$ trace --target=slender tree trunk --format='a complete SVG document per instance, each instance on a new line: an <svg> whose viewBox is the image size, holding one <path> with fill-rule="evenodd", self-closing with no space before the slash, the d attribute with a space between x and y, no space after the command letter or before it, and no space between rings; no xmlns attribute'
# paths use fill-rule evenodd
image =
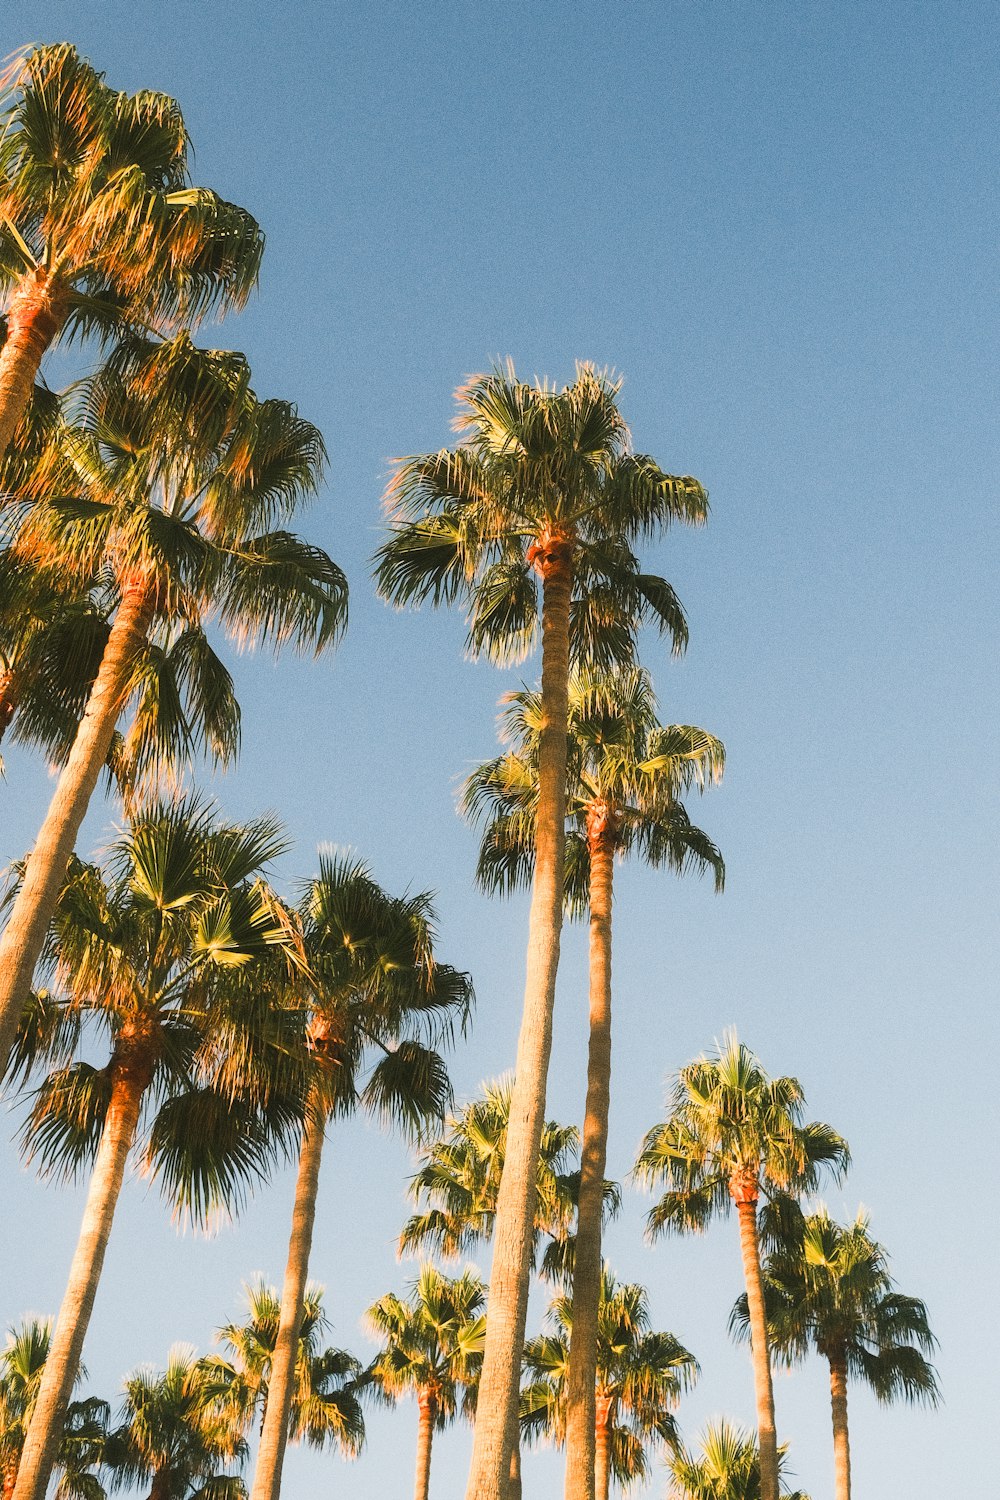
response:
<svg viewBox="0 0 1000 1500"><path fill-rule="evenodd" d="M829 1358L831 1382L831 1398L834 1446L835 1472L835 1500L851 1500L851 1470L848 1419L847 1368L845 1356L841 1353Z"/></svg>
<svg viewBox="0 0 1000 1500"><path fill-rule="evenodd" d="M13 295L7 315L7 337L0 351L0 459L7 450L18 424L28 405L43 355L58 335L66 316L65 293L39 268L23 276Z"/></svg>
<svg viewBox="0 0 1000 1500"><path fill-rule="evenodd" d="M17 1459L11 1459L4 1467L0 1494L3 1500L11 1500L18 1473L18 1463Z"/></svg>
<svg viewBox="0 0 1000 1500"><path fill-rule="evenodd" d="M83 1220L64 1298L55 1324L34 1409L27 1430L13 1500L43 1500L56 1457L91 1315L128 1156L135 1135L143 1097L152 1077L152 1063L147 1049L123 1051L111 1064L112 1082L108 1109L89 1187Z"/></svg>
<svg viewBox="0 0 1000 1500"><path fill-rule="evenodd" d="M610 1103L611 1063L611 984L614 833L606 823L607 809L601 809L602 827L591 831L591 816L587 816L590 851L590 1027L586 1107L582 1143L581 1168L572 1292L573 1312L568 1369L565 1492L566 1500L595 1500L595 1391L599 1311L602 1269L602 1218Z"/></svg>
<svg viewBox="0 0 1000 1500"><path fill-rule="evenodd" d="M770 1363L756 1215L756 1180L751 1190L735 1181L731 1189L738 1211L742 1257L748 1303L760 1457L761 1500L779 1500L778 1460L773 1391Z"/></svg>
<svg viewBox="0 0 1000 1500"><path fill-rule="evenodd" d="M428 1500L434 1424L436 1416L436 1403L433 1393L422 1389L418 1396L418 1432L414 1500Z"/></svg>
<svg viewBox="0 0 1000 1500"><path fill-rule="evenodd" d="M6 1063L48 926L53 915L75 840L108 753L127 689L131 665L147 634L152 612L148 588L136 586L125 591L111 629L100 666L68 760L61 773L47 813L27 863L25 875L0 942L0 1074Z"/></svg>
<svg viewBox="0 0 1000 1500"><path fill-rule="evenodd" d="M610 1466L611 1440L613 1421L613 1402L606 1396L597 1398L595 1410L595 1462L594 1471L596 1500L608 1500L610 1484Z"/></svg>
<svg viewBox="0 0 1000 1500"><path fill-rule="evenodd" d="M566 538L547 538L534 555L543 576L542 716L534 878L530 911L525 995L502 1176L498 1192L485 1344L467 1500L507 1500L512 1452L518 1441L518 1407L536 1197L537 1162L543 1124L563 905L569 652L569 608L572 579L572 542Z"/></svg>
<svg viewBox="0 0 1000 1500"><path fill-rule="evenodd" d="M267 1397L251 1500L278 1500L295 1380L295 1374L301 1330L325 1128L325 1113L318 1089L314 1088L310 1095L303 1132L293 1210L292 1225L280 1310L279 1325L271 1366Z"/></svg>
<svg viewBox="0 0 1000 1500"><path fill-rule="evenodd" d="M519 1440L514 1446L511 1457L508 1486L508 1500L522 1500L521 1449Z"/></svg>
<svg viewBox="0 0 1000 1500"><path fill-rule="evenodd" d="M0 674L0 740L1 742L12 721L18 705L18 696L16 674L13 669Z"/></svg>

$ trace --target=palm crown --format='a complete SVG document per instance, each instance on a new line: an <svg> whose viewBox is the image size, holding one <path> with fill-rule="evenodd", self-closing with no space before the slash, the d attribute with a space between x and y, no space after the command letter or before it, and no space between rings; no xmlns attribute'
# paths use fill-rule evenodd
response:
<svg viewBox="0 0 1000 1500"><path fill-rule="evenodd" d="M375 1302L365 1316L373 1335L383 1343L371 1366L373 1378L390 1400L408 1392L419 1396L437 1428L443 1428L453 1419L463 1398L474 1388L480 1362L485 1330L485 1286L471 1268L456 1277L447 1277L435 1267L424 1264L412 1288L411 1296L405 1300L391 1293Z"/></svg>
<svg viewBox="0 0 1000 1500"><path fill-rule="evenodd" d="M575 382L562 389L519 381L511 365L473 378L457 392L459 408L454 425L462 437L457 448L400 460L386 496L393 532L378 554L377 579L383 596L399 604L465 602L469 613L469 651L503 662L519 659L533 647L541 619L534 569L544 575L548 562L560 556L570 563L574 580L570 611L570 647L578 660L604 664L631 660L637 626L648 619L670 634L677 650L686 642L685 616L666 581L643 572L631 544L677 520L699 525L707 516L707 497L697 480L665 474L650 456L631 452L629 432L616 403L621 384L587 364L578 366Z"/></svg>
<svg viewBox="0 0 1000 1500"><path fill-rule="evenodd" d="M701 1440L701 1451L697 1455L683 1447L669 1457L670 1485L668 1491L669 1500L761 1500L761 1482L759 1450L753 1436L723 1419L708 1426ZM780 1491L785 1500L809 1500L803 1491L790 1491L784 1481ZM779 1476L785 1466L785 1451L783 1447L778 1453Z"/></svg>
<svg viewBox="0 0 1000 1500"><path fill-rule="evenodd" d="M0 1353L0 1488L5 1496L11 1493L18 1469L27 1428L36 1401L50 1345L50 1322L32 1319L9 1331L6 1347ZM103 1500L103 1491L94 1471L102 1459L110 1411L107 1403L94 1396L69 1403L58 1449L59 1480L55 1490L55 1500ZM78 1377L86 1376L82 1368Z"/></svg>

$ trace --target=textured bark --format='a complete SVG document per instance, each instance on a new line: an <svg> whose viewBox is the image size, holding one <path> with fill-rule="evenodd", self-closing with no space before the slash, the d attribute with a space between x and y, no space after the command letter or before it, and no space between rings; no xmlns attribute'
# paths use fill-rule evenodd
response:
<svg viewBox="0 0 1000 1500"><path fill-rule="evenodd" d="M153 1074L148 1048L124 1046L112 1061L110 1102L91 1178L82 1224L66 1290L55 1325L37 1397L25 1439L13 1500L43 1500L56 1457L92 1311L129 1151L134 1140L144 1094Z"/></svg>
<svg viewBox="0 0 1000 1500"><path fill-rule="evenodd" d="M25 875L0 942L0 1073L7 1059L78 832L109 750L127 689L131 665L148 632L152 611L148 590L136 585L123 594L70 756L59 777L49 808L26 866Z"/></svg>
<svg viewBox="0 0 1000 1500"><path fill-rule="evenodd" d="M522 1500L521 1449L519 1440L514 1446L511 1456L508 1485L508 1500Z"/></svg>
<svg viewBox="0 0 1000 1500"><path fill-rule="evenodd" d="M436 1417L436 1402L432 1392L421 1390L418 1396L418 1432L414 1500L428 1500L434 1424Z"/></svg>
<svg viewBox="0 0 1000 1500"><path fill-rule="evenodd" d="M603 1187L606 1171L612 1054L611 1017L612 908L615 837L613 825L602 806L596 818L588 817L590 856L590 1026L586 1107L582 1143L581 1168L572 1292L573 1313L567 1385L566 1500L595 1500L595 1391L602 1256Z"/></svg>
<svg viewBox="0 0 1000 1500"><path fill-rule="evenodd" d="M847 1371L846 1359L843 1353L829 1356L831 1383L831 1399L834 1445L835 1475L835 1500L851 1500L851 1471L848 1418Z"/></svg>
<svg viewBox="0 0 1000 1500"><path fill-rule="evenodd" d="M595 1492L596 1500L608 1500L610 1484L610 1471L611 1441L614 1412L614 1404L612 1399L606 1396L598 1396L596 1400L595 1413Z"/></svg>
<svg viewBox="0 0 1000 1500"><path fill-rule="evenodd" d="M293 1210L292 1226L280 1309L278 1333L272 1358L267 1397L251 1500L278 1500L295 1380L295 1372L303 1314L325 1127L325 1114L317 1089L313 1089L303 1130Z"/></svg>
<svg viewBox="0 0 1000 1500"><path fill-rule="evenodd" d="M43 355L58 335L66 316L65 292L40 267L23 276L13 295L7 315L7 336L0 352L0 458L6 452L19 422L28 405Z"/></svg>
<svg viewBox="0 0 1000 1500"><path fill-rule="evenodd" d="M511 1102L504 1166L498 1193L486 1334L467 1500L507 1500L511 1457L518 1440L518 1403L530 1273L538 1155L543 1125L563 904L569 652L569 609L572 580L572 544L568 538L547 537L528 554L543 575L542 648L542 728L539 753L539 795L524 1004Z"/></svg>
<svg viewBox="0 0 1000 1500"><path fill-rule="evenodd" d="M18 704L18 693L16 673L12 670L0 675L0 740L1 742L15 714Z"/></svg>
<svg viewBox="0 0 1000 1500"><path fill-rule="evenodd" d="M756 1178L752 1190L747 1182L734 1181L730 1188L738 1211L742 1257L748 1304L760 1456L761 1500L779 1500L778 1461L773 1392L770 1364L756 1216Z"/></svg>
<svg viewBox="0 0 1000 1500"><path fill-rule="evenodd" d="M18 1464L16 1459L12 1459L3 1468L2 1485L0 1492L4 1500L11 1500L13 1493L18 1471Z"/></svg>

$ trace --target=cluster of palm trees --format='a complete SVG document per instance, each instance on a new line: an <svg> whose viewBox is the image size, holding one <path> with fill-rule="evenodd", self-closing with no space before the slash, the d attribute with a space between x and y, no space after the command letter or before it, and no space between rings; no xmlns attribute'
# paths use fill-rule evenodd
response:
<svg viewBox="0 0 1000 1500"><path fill-rule="evenodd" d="M332 558L289 528L323 477L323 438L288 402L256 395L244 356L193 342L203 315L240 307L255 284L264 241L250 214L189 181L187 132L177 103L157 93L120 94L66 43L22 55L4 75L0 143L0 275L8 289L0 372L0 730L47 754L59 776L32 850L13 870L0 946L0 1065L9 1091L28 1090L23 1147L45 1174L88 1177L87 1204L63 1304L51 1329L23 1327L5 1355L3 1480L15 1500L42 1500L55 1467L64 1493L95 1493L95 1466L164 1500L233 1495L248 1433L260 1426L251 1500L277 1500L288 1439L360 1445L362 1394L418 1395L418 1497L428 1493L433 1433L461 1410L475 1419L468 1500L508 1500L519 1492L521 1441L544 1435L566 1445L566 1500L594 1500L647 1472L647 1438L665 1445L677 1494L779 1498L780 1468L770 1366L816 1348L830 1363L840 1497L850 1493L845 1381L862 1375L881 1396L936 1396L925 1310L897 1293L865 1219L840 1228L809 1200L825 1167L843 1172L848 1148L830 1127L802 1122L802 1090L794 1079L771 1079L737 1039L680 1071L668 1119L648 1134L634 1172L664 1192L650 1216L650 1233L694 1230L736 1205L747 1286L733 1323L751 1339L758 1434L714 1427L699 1459L681 1445L672 1410L697 1366L672 1335L651 1330L644 1289L616 1283L604 1260L601 1232L621 1193L606 1177L611 1078L612 926L614 865L627 855L724 885L723 857L682 800L722 778L726 752L717 737L691 725L661 723L650 678L636 652L645 625L684 651L687 619L669 582L644 568L637 546L709 514L704 487L636 451L618 403L621 382L585 364L565 388L521 381L508 364L459 389L455 447L398 461L387 492L388 534L374 561L378 592L396 606L457 604L467 614L469 652L508 666L541 647L541 685L504 700L501 752L467 778L461 805L481 830L478 881L490 893L531 890L523 1016L513 1077L452 1118L441 1141L425 1143L452 1103L443 1051L468 1024L474 999L470 976L438 959L432 898L384 892L362 860L329 848L291 900L269 878L285 839L273 818L230 824L187 783L195 759L229 764L239 751L239 706L216 638L320 652L335 645L347 623L347 582ZM197 1224L237 1210L244 1195L289 1155L298 1163L285 1282L254 1293L250 1332L226 1332L231 1360L176 1352L164 1374L129 1377L121 1423L73 1397L114 1215L130 1159L156 1180L173 1208ZM386 1295L367 1314L382 1350L368 1366L316 1345L322 1317L307 1281L324 1140L328 1129L362 1108L425 1141L402 1248L453 1255L492 1240L490 1285L425 1264L408 1299ZM567 917L589 921L589 1049L581 1132L545 1120L560 937ZM74 849L103 770L125 825L100 864ZM73 335L98 348L95 368L58 395L43 382L48 349ZM559 1283L549 1333L525 1339L534 1267Z"/></svg>

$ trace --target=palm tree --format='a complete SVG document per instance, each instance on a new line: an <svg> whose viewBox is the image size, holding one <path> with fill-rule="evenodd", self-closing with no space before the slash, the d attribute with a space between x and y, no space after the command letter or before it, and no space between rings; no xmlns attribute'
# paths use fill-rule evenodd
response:
<svg viewBox="0 0 1000 1500"><path fill-rule="evenodd" d="M384 1394L393 1401L403 1394L416 1394L419 1414L415 1500L428 1500L433 1432L444 1429L454 1418L461 1400L467 1397L478 1380L485 1334L485 1286L471 1268L451 1279L427 1263L421 1269L408 1301L388 1293L367 1310L366 1319L373 1333L383 1344L372 1365L373 1377Z"/></svg>
<svg viewBox="0 0 1000 1500"><path fill-rule="evenodd" d="M10 1500L18 1474L27 1426L34 1408L50 1344L50 1321L26 1318L18 1328L9 1330L6 1347L0 1354L0 1494L4 1500ZM60 1472L54 1500L103 1500L104 1492L93 1470L101 1462L109 1415L108 1404L95 1396L69 1403L55 1466ZM86 1375L81 1366L80 1377Z"/></svg>
<svg viewBox="0 0 1000 1500"><path fill-rule="evenodd" d="M98 580L110 596L111 626L89 698L0 943L0 1057L6 1057L77 833L131 691L142 695L143 677L158 672L150 631L166 632L159 645L181 652L175 668L192 698L207 693L199 715L226 756L235 746L231 685L205 658L204 622L213 611L226 631L246 645L262 639L320 650L336 641L346 620L346 580L327 555L275 525L317 487L325 452L319 432L282 400L259 401L249 387L249 369L238 353L198 350L184 333L168 343L134 340L120 346L103 369L78 387L21 503L12 543L16 555L38 566L57 567L83 590ZM155 765L162 745L139 721L138 743Z"/></svg>
<svg viewBox="0 0 1000 1500"><path fill-rule="evenodd" d="M179 105L167 96L146 89L133 95L109 89L103 78L69 43L36 47L16 60L0 81L0 282L10 289L5 341L0 352L0 455L7 447L27 404L43 356L60 334L107 333L128 324L194 323L208 311L242 307L256 282L263 246L262 232L250 214L208 189L191 186L188 168L189 140Z"/></svg>
<svg viewBox="0 0 1000 1500"><path fill-rule="evenodd" d="M936 1346L923 1301L896 1292L884 1247L871 1237L869 1216L862 1211L848 1227L837 1224L824 1208L785 1227L763 1265L764 1292L770 1347L791 1366L814 1350L829 1362L837 1500L851 1500L851 1467L847 1405L848 1377L865 1382L881 1402L888 1403L899 1398L935 1405L940 1396L934 1370L925 1356ZM740 1337L748 1336L749 1314L745 1296L735 1306L729 1326Z"/></svg>
<svg viewBox="0 0 1000 1500"><path fill-rule="evenodd" d="M268 995L256 982L256 968L289 943L286 926L258 872L283 846L277 825L267 817L245 825L222 824L205 805L192 798L172 805L153 805L111 847L107 872L75 861L59 901L47 961L57 992L40 991L26 1008L11 1065L25 1075L42 1065L55 1065L34 1093L24 1135L29 1152L48 1175L73 1176L91 1170L81 1231L24 1449L14 1500L43 1500L95 1297L125 1169L145 1119L140 1158L177 1208L198 1223L239 1201L242 1191L264 1174L295 1118L294 1101L270 1085L276 1055L268 1048ZM104 1066L71 1059L79 1048L92 1055L94 1031L107 1033L109 1050Z"/></svg>
<svg viewBox="0 0 1000 1500"><path fill-rule="evenodd" d="M648 1445L654 1441L672 1448L678 1441L673 1412L683 1391L691 1387L699 1372L696 1360L670 1333L651 1331L646 1289L636 1284L618 1284L607 1266L602 1267L594 1383L595 1492L598 1500L607 1500L612 1476L622 1488L649 1476ZM545 1435L560 1444L566 1441L571 1417L572 1336L574 1324L574 1297L557 1297L548 1313L553 1332L528 1342L524 1359L531 1378L521 1397L522 1426L528 1436Z"/></svg>
<svg viewBox="0 0 1000 1500"><path fill-rule="evenodd" d="M698 481L668 475L648 456L631 452L629 431L616 403L621 384L582 364L573 383L562 389L519 381L510 366L473 379L458 392L458 448L401 460L387 493L393 532L379 553L377 575L381 594L396 604L465 602L469 617L469 650L503 663L523 657L541 635L543 724L539 749L539 796L524 1002L505 1166L498 1202L488 1330L468 1492L469 1500L501 1500L517 1438L518 1398L533 1233L536 1166L543 1123L563 901L567 705L570 658L599 666L631 661L638 624L651 619L682 649L687 629L676 597L666 581L643 572L631 544L677 520L700 524L707 516L707 497Z"/></svg>
<svg viewBox="0 0 1000 1500"><path fill-rule="evenodd" d="M253 1500L277 1500L295 1384L295 1360L302 1320L325 1130L332 1118L348 1116L360 1107L416 1133L443 1116L451 1095L445 1063L432 1044L451 1038L455 1024L464 1025L474 996L469 976L435 960L433 906L427 893L394 899L378 886L362 861L321 851L319 874L305 890L301 922L305 967L297 991L307 1029L311 1068L301 1139L290 1240L264 1420L252 1492Z"/></svg>
<svg viewBox="0 0 1000 1500"><path fill-rule="evenodd" d="M802 1124L804 1096L800 1082L792 1077L769 1078L754 1054L731 1032L712 1057L701 1057L680 1070L670 1096L671 1117L647 1133L634 1171L647 1184L667 1184L667 1190L648 1216L649 1234L701 1232L714 1217L726 1215L734 1203L737 1208L746 1292L748 1297L761 1469L761 1500L779 1500L778 1455L756 1207L762 1194L800 1194L815 1189L824 1166L841 1175L850 1161L848 1145L830 1126L816 1122Z"/></svg>
<svg viewBox="0 0 1000 1500"><path fill-rule="evenodd" d="M690 820L678 796L686 788L722 778L725 748L713 736L687 725L659 726L649 674L637 666L614 674L576 674L570 682L565 893L569 912L590 915L590 1039L573 1287L574 1318L568 1389L566 1500L593 1500L595 1457L594 1379L602 1261L602 1196L606 1167L611 1078L611 988L613 871L616 856L637 853L654 866L666 866L678 872L713 870L717 892L724 885L724 865L718 849ZM537 691L508 694L503 733L512 749L479 767L465 783L464 806L471 817L485 823L477 877L486 890L505 892L530 884L534 859L534 826L538 796L538 752L543 709Z"/></svg>
<svg viewBox="0 0 1000 1500"><path fill-rule="evenodd" d="M752 1435L722 1419L708 1426L701 1440L701 1452L697 1456L681 1446L667 1459L671 1482L667 1500L762 1500L761 1464L757 1444ZM788 1500L810 1500L803 1491L789 1491L782 1482L781 1494ZM777 1466L780 1479L784 1468L785 1450L783 1446L778 1452Z"/></svg>
<svg viewBox="0 0 1000 1500"><path fill-rule="evenodd" d="M126 1378L120 1425L107 1437L104 1461L113 1490L149 1485L149 1500L245 1500L246 1489L239 1475L222 1472L229 1465L243 1466L248 1448L238 1429L214 1408L207 1396L203 1374L194 1350L181 1344L170 1351L165 1372L140 1367Z"/></svg>
<svg viewBox="0 0 1000 1500"><path fill-rule="evenodd" d="M291 1442L305 1442L318 1450L332 1444L348 1457L357 1456L365 1442L365 1422L359 1394L365 1387L365 1373L357 1359L342 1349L322 1346L322 1338L330 1326L322 1307L322 1288L311 1284L306 1287L298 1345L288 1435ZM267 1404L271 1369L280 1321L280 1298L277 1289L260 1282L245 1286L248 1310L246 1322L226 1324L218 1333L230 1357L214 1355L201 1360L207 1387L222 1410L229 1411L244 1432L263 1424Z"/></svg>

